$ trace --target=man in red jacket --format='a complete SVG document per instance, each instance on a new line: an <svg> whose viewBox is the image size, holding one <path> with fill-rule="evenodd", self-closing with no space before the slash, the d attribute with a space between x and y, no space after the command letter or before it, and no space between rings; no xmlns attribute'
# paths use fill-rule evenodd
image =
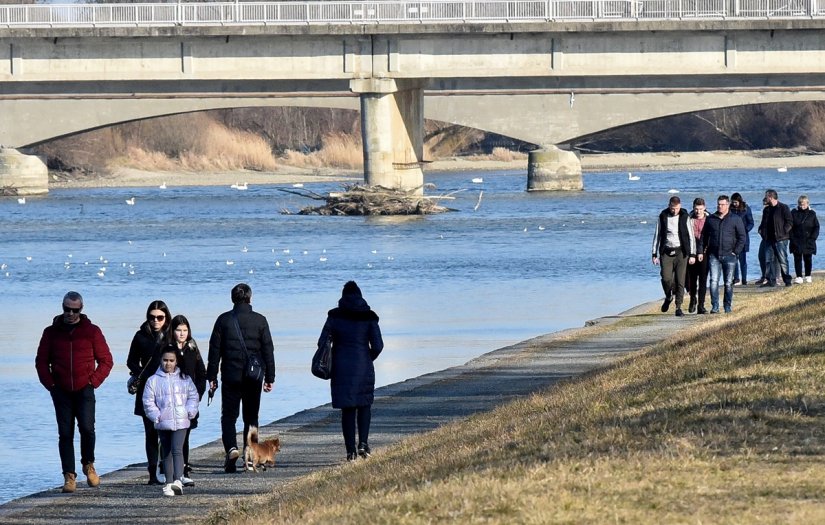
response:
<svg viewBox="0 0 825 525"><path fill-rule="evenodd" d="M76 480L74 446L74 425L76 420L80 434L81 462L89 487L99 486L99 478L94 467L95 428L95 388L99 387L110 373L113 366L113 359L105 339L99 327L91 323L87 316L80 313L83 307L83 299L79 293L70 291L63 298L63 314L55 317L52 324L44 330L37 352L35 363L39 379L45 388L50 391L54 405L58 427L59 441L59 450L64 478L63 493L75 492Z"/></svg>

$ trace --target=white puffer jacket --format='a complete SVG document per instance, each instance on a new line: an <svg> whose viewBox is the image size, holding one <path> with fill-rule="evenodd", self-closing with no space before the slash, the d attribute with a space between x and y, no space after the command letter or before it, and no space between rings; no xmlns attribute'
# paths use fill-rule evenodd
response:
<svg viewBox="0 0 825 525"><path fill-rule="evenodd" d="M173 373L165 373L162 366L147 380L142 399L144 410L147 418L152 421L157 430L176 430L189 428L191 419L198 414L199 396L191 377L181 378L180 369L176 367Z"/></svg>

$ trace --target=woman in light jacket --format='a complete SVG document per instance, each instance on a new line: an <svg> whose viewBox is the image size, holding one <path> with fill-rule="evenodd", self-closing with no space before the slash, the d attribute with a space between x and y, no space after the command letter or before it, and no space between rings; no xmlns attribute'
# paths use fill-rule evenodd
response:
<svg viewBox="0 0 825 525"><path fill-rule="evenodd" d="M168 346L161 355L161 364L154 375L147 380L142 398L145 417L152 421L160 439L164 472L167 481L162 490L164 496L182 495L183 457L183 444L191 421L198 413L199 397L198 392L191 378L182 374L178 364L182 359L179 351Z"/></svg>
<svg viewBox="0 0 825 525"><path fill-rule="evenodd" d="M375 374L373 362L383 350L383 341L378 323L379 319L362 297L361 291L354 281L349 281L344 286L337 308L330 310L319 339L319 345L326 342L328 335L332 336L332 365L331 390L332 406L342 410L342 428L348 461L369 457L371 453L368 440L371 417L371 408L374 398ZM356 423L359 437L357 449L355 435Z"/></svg>

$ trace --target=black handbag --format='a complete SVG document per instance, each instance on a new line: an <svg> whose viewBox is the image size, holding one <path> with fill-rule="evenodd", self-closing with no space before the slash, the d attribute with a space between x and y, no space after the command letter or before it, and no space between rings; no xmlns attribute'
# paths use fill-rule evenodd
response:
<svg viewBox="0 0 825 525"><path fill-rule="evenodd" d="M261 356L256 353L250 353L247 348L238 322L237 315L233 312L233 320L240 339L241 345L247 357L244 369L244 379L256 382L261 382L264 378L264 366L261 360Z"/></svg>
<svg viewBox="0 0 825 525"><path fill-rule="evenodd" d="M329 380L331 378L332 370L332 336L329 332L323 343L319 345L312 359L311 368L312 375L325 380Z"/></svg>

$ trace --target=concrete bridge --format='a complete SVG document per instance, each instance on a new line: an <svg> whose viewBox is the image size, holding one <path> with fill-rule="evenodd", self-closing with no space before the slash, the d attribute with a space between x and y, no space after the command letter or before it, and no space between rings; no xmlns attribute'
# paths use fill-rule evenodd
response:
<svg viewBox="0 0 825 525"><path fill-rule="evenodd" d="M445 0L425 2L267 2L171 4L89 4L0 6L0 145L22 149L51 139L118 123L169 114L229 107L289 105L361 109L366 183L398 188L415 189L423 183L423 118L431 118L495 132L542 146L531 155L527 189L581 189L581 170L576 156L554 146L597 131L667 115L745 104L825 99L825 3L820 0ZM14 185L27 172L7 151L0 158L0 186Z"/></svg>

